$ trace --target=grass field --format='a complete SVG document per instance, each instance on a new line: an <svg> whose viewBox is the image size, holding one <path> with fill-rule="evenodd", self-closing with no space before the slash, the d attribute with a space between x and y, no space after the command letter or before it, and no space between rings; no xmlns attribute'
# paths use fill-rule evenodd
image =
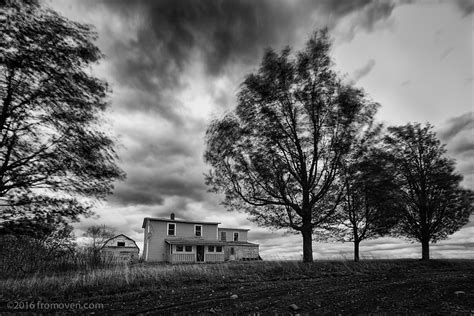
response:
<svg viewBox="0 0 474 316"><path fill-rule="evenodd" d="M320 261L309 264L293 261L238 262L215 264L171 265L155 264L140 264L85 271L46 275L32 275L22 278L4 278L0 284L0 312L13 311L11 302L34 302L29 311L41 311L36 302L60 302L99 303L103 306L94 313L108 312L179 313L228 313L232 312L253 313L290 313L292 304L296 304L298 313L328 313L335 312L346 313L399 312L455 312L474 313L474 260L435 260L428 262L413 260L369 260L356 263L348 261ZM85 310L76 310L67 312L85 313Z"/></svg>

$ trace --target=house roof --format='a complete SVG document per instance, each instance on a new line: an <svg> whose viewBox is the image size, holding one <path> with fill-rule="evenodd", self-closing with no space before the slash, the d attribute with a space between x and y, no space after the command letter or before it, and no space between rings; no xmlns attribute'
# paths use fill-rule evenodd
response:
<svg viewBox="0 0 474 316"><path fill-rule="evenodd" d="M147 220L153 221L157 221L175 223L185 223L196 224L200 224L217 225L221 223L219 222L210 222L196 221L178 220L174 219L174 220L167 218L157 218L145 217L143 221L142 228L145 228L145 225Z"/></svg>
<svg viewBox="0 0 474 316"><path fill-rule="evenodd" d="M226 230L241 231L248 231L251 229L238 228L234 228L222 227L217 228L220 230Z"/></svg>
<svg viewBox="0 0 474 316"><path fill-rule="evenodd" d="M117 235L113 237L106 240L103 244L100 249L104 248L105 246L109 241L121 236L122 236L128 239L134 243L135 247L139 249L139 248L134 240L127 236L123 234L118 234L120 235ZM109 247L118 247L116 246L106 246ZM129 248L131 247L126 247Z"/></svg>
<svg viewBox="0 0 474 316"><path fill-rule="evenodd" d="M209 240L198 238L168 238L170 239L165 239L165 242L172 245L205 245L228 246L247 246L256 247L260 245L248 242L239 241L235 242L225 241L213 240Z"/></svg>

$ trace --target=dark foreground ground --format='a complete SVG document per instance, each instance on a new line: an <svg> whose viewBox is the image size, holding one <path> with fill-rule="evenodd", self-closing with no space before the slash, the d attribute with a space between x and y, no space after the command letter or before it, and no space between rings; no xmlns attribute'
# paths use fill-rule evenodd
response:
<svg viewBox="0 0 474 316"><path fill-rule="evenodd" d="M142 279L139 283L130 282L130 286L100 287L61 293L51 293L48 298L30 293L26 298L20 293L12 294L4 293L0 299L0 313L20 311L24 312L28 310L13 310L6 305L12 301L30 300L35 302L39 299L50 304L57 302L92 302L104 304L101 308L90 310L78 309L72 310L56 309L40 310L33 308L28 312L116 314L171 314L175 313L192 314L279 314L359 314L454 313L474 314L474 260L435 260L427 263L413 260L400 260L396 261L374 261L357 263L347 262L321 262L307 265L300 263L250 263L232 264L222 267L210 267L223 277L204 278L202 273L192 274L192 267L177 268L171 273L187 273L187 278L165 279L159 283L148 283ZM149 269L161 269L162 266L148 266L144 268L149 273Z"/></svg>

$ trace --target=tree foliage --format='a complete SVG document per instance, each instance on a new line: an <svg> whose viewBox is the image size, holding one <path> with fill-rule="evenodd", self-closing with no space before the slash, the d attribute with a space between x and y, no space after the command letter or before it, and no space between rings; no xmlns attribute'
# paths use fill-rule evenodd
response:
<svg viewBox="0 0 474 316"><path fill-rule="evenodd" d="M70 21L51 10L42 8L34 1L5 1L0 6L0 179L1 221L17 221L28 219L37 222L55 220L60 221L66 218L74 219L80 214L88 213L94 200L101 199L111 192L113 181L124 177L123 173L117 166L113 140L101 128L104 110L107 106L106 98L108 89L106 83L91 74L91 66L103 56L93 42L96 37L90 26Z"/></svg>
<svg viewBox="0 0 474 316"><path fill-rule="evenodd" d="M343 84L335 72L329 55L330 45L327 31L316 31L304 49L293 55L289 47L278 53L272 50L267 50L258 71L247 76L239 91L237 108L232 113L212 122L207 131L205 160L213 167L207 177L207 183L214 190L225 194L225 205L231 210L242 210L248 213L251 219L261 225L277 228L287 228L303 233L303 261L312 261L312 233L314 228L328 221L333 215L341 196L335 180L339 171L339 162L349 150L355 135L374 116L377 106L368 100L362 90Z"/></svg>
<svg viewBox="0 0 474 316"><path fill-rule="evenodd" d="M468 222L470 214L472 214L474 197L473 192L461 187L462 176L455 171L455 161L446 157L446 149L440 142L433 131L432 126L428 124L424 126L417 123L389 128L389 133L385 138L386 149L390 159L398 172L394 177L400 192L400 196L403 207L400 224L398 228L398 234L422 243L422 259L429 259L429 244L446 238L458 230Z"/></svg>

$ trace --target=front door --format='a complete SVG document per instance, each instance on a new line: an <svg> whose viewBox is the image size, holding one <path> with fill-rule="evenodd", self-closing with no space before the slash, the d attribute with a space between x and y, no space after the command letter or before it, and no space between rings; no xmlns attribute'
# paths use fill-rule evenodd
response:
<svg viewBox="0 0 474 316"><path fill-rule="evenodd" d="M204 262L204 246L196 246L196 261L199 262Z"/></svg>

